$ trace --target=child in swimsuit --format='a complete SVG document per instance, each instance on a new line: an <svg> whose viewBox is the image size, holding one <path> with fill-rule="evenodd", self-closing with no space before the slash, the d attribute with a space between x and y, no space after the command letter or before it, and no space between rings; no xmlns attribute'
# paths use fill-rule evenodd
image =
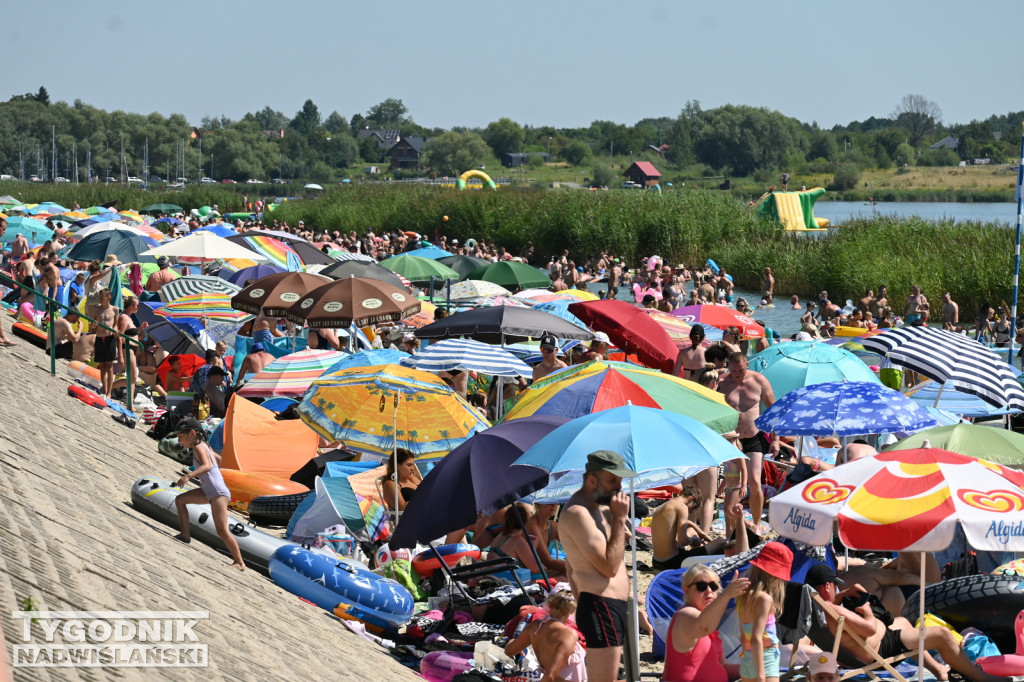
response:
<svg viewBox="0 0 1024 682"><path fill-rule="evenodd" d="M742 458L737 458L725 462L723 469L723 508L729 510L742 501L746 487L746 467ZM726 522L726 538L733 529L730 520L727 515Z"/></svg>
<svg viewBox="0 0 1024 682"><path fill-rule="evenodd" d="M780 542L770 542L763 547L758 555L751 563L749 591L737 599L737 614L740 624L740 639L742 647L740 671L741 679L745 682L759 680L766 682L779 681L779 662L781 655L775 624L777 616L781 614L785 593L786 582L790 579L793 560L792 550Z"/></svg>
<svg viewBox="0 0 1024 682"><path fill-rule="evenodd" d="M552 678L569 682L586 682L587 674L585 662L586 650L580 640L579 632L568 620L576 611L576 600L569 591L554 591L546 601L551 618L541 618L528 624L519 636L509 642L505 649L506 655L514 656L532 645L546 680ZM555 669L558 673L550 673Z"/></svg>

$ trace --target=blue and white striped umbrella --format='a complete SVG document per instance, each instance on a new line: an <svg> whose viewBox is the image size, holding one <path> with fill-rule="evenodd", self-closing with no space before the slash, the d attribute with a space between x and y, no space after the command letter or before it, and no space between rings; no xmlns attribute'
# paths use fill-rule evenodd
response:
<svg viewBox="0 0 1024 682"><path fill-rule="evenodd" d="M893 362L934 380L975 396L994 406L1024 412L1024 390L1013 374L1009 365L984 344L960 334L941 329L922 326L894 329L862 340L864 348L884 354Z"/></svg>
<svg viewBox="0 0 1024 682"><path fill-rule="evenodd" d="M568 305L578 302L574 299L570 298L566 298L562 300L553 300L533 305L534 309L542 310L557 316L570 322L580 327L586 328L588 326L576 316L568 311Z"/></svg>
<svg viewBox="0 0 1024 682"><path fill-rule="evenodd" d="M423 371L432 372L447 371L455 369L466 371L476 371L489 376L532 376L532 369L510 353L499 347L468 339L446 339L431 344L424 350L417 354L401 360L401 364Z"/></svg>
<svg viewBox="0 0 1024 682"><path fill-rule="evenodd" d="M177 278L163 285L158 292L160 299L166 303L179 299L185 296L206 293L221 293L232 296L240 291L240 287L219 277L199 275L189 275L191 276Z"/></svg>
<svg viewBox="0 0 1024 682"><path fill-rule="evenodd" d="M925 409L899 392L874 382L856 381L837 381L810 385L791 391L777 401L756 420L757 427L767 433L774 432L780 435L807 436L846 436L870 434L911 433L938 425L937 420Z"/></svg>
<svg viewBox="0 0 1024 682"><path fill-rule="evenodd" d="M374 258L365 254L342 251L332 251L331 257L340 262L353 260L357 261L376 262Z"/></svg>

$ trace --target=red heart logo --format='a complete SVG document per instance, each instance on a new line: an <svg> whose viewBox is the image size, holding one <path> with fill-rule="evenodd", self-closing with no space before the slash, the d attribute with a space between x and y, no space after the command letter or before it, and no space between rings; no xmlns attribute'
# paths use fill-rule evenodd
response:
<svg viewBox="0 0 1024 682"><path fill-rule="evenodd" d="M831 479L821 479L815 478L813 482L806 486L802 494L803 499L808 502L816 504L835 504L844 501L851 495L854 490L853 486L839 484L835 481Z"/></svg>
<svg viewBox="0 0 1024 682"><path fill-rule="evenodd" d="M960 500L970 506L987 511L1002 513L1021 511L1024 507L1024 496L1017 492L1006 490L983 491L971 490L959 490L957 494Z"/></svg>

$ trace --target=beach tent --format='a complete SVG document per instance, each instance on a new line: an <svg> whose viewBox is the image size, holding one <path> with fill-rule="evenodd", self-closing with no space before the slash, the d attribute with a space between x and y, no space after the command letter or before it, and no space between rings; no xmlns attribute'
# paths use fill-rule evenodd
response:
<svg viewBox="0 0 1024 682"><path fill-rule="evenodd" d="M226 412L224 432L223 468L240 470L249 473L263 474L287 479L316 455L319 436L300 420L276 420L274 413L238 395L234 395Z"/></svg>
<svg viewBox="0 0 1024 682"><path fill-rule="evenodd" d="M308 496L299 506L288 525L286 537L293 538L311 539L327 528L341 523L351 530L358 530L366 526L359 498L380 504L379 495L376 491L376 480L385 474L385 467L375 462L331 462L323 477L317 477L315 481L315 494Z"/></svg>

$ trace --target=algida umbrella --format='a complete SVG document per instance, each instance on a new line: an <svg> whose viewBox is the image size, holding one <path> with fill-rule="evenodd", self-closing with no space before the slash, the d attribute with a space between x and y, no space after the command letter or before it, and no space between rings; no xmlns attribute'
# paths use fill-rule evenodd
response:
<svg viewBox="0 0 1024 682"><path fill-rule="evenodd" d="M344 328L354 324L360 327L387 322L393 322L418 312L421 306L420 301L407 292L379 280L350 277L325 284L311 291L288 309L284 314L288 319L299 324L304 322L314 328Z"/></svg>
<svg viewBox="0 0 1024 682"><path fill-rule="evenodd" d="M332 281L329 277L301 272L280 272L259 279L235 294L231 300L231 306L235 309L254 314L258 314L262 308L266 316L280 316L285 314L288 309L311 291Z"/></svg>

